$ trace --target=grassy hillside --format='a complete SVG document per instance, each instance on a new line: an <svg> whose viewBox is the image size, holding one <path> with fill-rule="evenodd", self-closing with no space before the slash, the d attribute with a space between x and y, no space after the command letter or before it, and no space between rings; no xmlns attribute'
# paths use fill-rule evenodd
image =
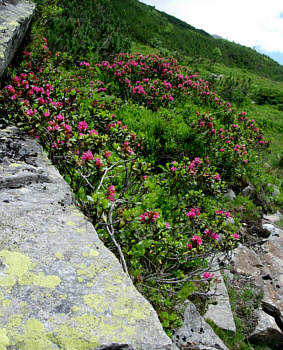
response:
<svg viewBox="0 0 283 350"><path fill-rule="evenodd" d="M58 7L60 13L50 14L48 20L48 28L45 34L52 49L57 50L68 51L76 59L89 59L96 56L106 57L111 54L129 50L131 43L137 42L161 50L168 50L182 56L201 57L213 62L217 61L229 67L238 67L278 81L283 81L283 67L269 57L259 54L254 50L223 39L216 39L204 31L196 28L174 17L157 10L136 0L87 0L80 2L73 0L54 0ZM44 0L36 1L43 4Z"/></svg>

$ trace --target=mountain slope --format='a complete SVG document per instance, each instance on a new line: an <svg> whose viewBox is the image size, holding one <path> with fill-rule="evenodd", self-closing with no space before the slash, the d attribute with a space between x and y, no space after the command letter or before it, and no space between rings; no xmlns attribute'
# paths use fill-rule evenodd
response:
<svg viewBox="0 0 283 350"><path fill-rule="evenodd" d="M153 7L142 3L136 0L89 0L79 3L75 0L63 0L57 1L53 0L57 5L59 9L55 14L51 13L47 23L48 29L46 34L50 47L54 50L67 51L72 55L74 60L90 59L95 56L105 57L122 51L129 52L132 43L140 43L161 50L169 50L173 55L177 53L182 56L199 57L213 61L219 61L230 67L236 67L243 68L274 80L283 81L283 66L266 56L258 53L253 49L222 39L216 39L204 31L196 28L172 16L157 10ZM35 1L40 4L42 0Z"/></svg>

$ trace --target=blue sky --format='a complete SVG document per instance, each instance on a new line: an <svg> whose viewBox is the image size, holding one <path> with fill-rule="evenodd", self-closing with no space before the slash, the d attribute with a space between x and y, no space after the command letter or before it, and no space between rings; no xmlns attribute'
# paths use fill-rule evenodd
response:
<svg viewBox="0 0 283 350"><path fill-rule="evenodd" d="M255 48L259 52L264 53L283 65L283 0L138 0L141 2L154 6L158 9L181 19L197 28L202 29L211 34L217 34L224 38L246 46Z"/></svg>

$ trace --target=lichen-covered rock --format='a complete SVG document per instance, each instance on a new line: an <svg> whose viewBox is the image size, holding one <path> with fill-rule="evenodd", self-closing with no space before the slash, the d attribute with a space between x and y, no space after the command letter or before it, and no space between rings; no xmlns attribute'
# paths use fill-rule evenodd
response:
<svg viewBox="0 0 283 350"><path fill-rule="evenodd" d="M152 307L135 289L130 279L124 274L118 261L112 253L104 247L91 224L74 204L72 194L69 187L50 163L36 142L20 133L15 127L0 131L0 154L6 151L6 158L0 158L0 349L46 350L53 349L80 350L108 349L141 350L171 350L173 344L164 332Z"/></svg>
<svg viewBox="0 0 283 350"><path fill-rule="evenodd" d="M8 65L11 61L21 42L27 30L35 9L35 5L31 1L21 0L4 0L0 5L0 79Z"/></svg>

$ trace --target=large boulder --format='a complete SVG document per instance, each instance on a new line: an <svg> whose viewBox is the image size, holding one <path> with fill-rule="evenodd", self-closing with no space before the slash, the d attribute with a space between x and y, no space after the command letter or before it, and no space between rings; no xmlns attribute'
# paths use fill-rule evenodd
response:
<svg viewBox="0 0 283 350"><path fill-rule="evenodd" d="M11 61L14 55L22 41L27 30L35 10L35 4L30 1L20 0L5 0L0 3L0 79L8 65Z"/></svg>
<svg viewBox="0 0 283 350"><path fill-rule="evenodd" d="M145 350L172 350L172 343L163 330L156 314L151 305L137 292L130 279L123 271L117 259L100 241L92 225L75 205L70 188L51 164L36 142L22 134L15 127L0 131L0 304L0 349L29 349L38 350L69 349L100 350L104 349Z"/></svg>

